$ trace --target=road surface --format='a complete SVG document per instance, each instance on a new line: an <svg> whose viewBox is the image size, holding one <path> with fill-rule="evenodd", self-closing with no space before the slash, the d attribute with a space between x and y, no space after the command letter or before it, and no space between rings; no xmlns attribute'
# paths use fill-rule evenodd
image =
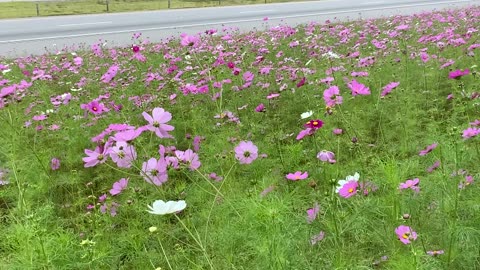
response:
<svg viewBox="0 0 480 270"><path fill-rule="evenodd" d="M352 20L362 18L371 18L401 14L411 14L423 11L440 10L446 8L456 8L480 4L480 0L325 0L315 1L256 5L170 10L108 14L82 15L0 20L0 56L13 57L44 53L46 49L51 52L55 52L63 47L82 44L90 45L100 40L107 41L108 46L127 46L132 44L131 38L133 33L142 32L143 36L154 42L172 36L177 36L183 32L193 34L214 28L221 30L223 26L239 27L240 31L247 31L255 28L260 29L282 23L293 25L315 21L336 20ZM264 17L268 17L269 21L263 21Z"/></svg>

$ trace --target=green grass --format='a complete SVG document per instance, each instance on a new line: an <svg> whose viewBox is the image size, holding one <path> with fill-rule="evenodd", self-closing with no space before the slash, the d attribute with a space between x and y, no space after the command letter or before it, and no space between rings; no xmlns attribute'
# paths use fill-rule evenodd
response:
<svg viewBox="0 0 480 270"><path fill-rule="evenodd" d="M71 1L62 1L38 2L39 16L73 15L79 14L90 14L107 13L106 1L86 0L73 0ZM157 1L153 0L110 0L108 12L114 13L119 12L142 11L168 9L168 0ZM37 17L37 2L0 2L0 19L12 18ZM171 4L170 8L174 9L183 8L190 8L239 5L256 4L261 4L266 3L264 0L243 0L197 1L193 1L171 0ZM288 2L288 0L275 0L274 2ZM273 3L271 0L267 0L267 3Z"/></svg>
<svg viewBox="0 0 480 270"><path fill-rule="evenodd" d="M94 46L84 51L15 59L0 59L11 71L0 72L0 94L5 95L0 104L0 180L10 182L0 185L0 269L380 269L421 270L480 269L479 168L479 137L462 138L462 132L479 117L479 104L475 94L480 89L479 64L478 38L471 30L480 26L480 6L454 11L329 24L310 24L292 28L265 24L266 31L226 32L230 38L204 34L191 46L180 46L178 40L147 45L141 37L132 39L132 44L141 44L144 61L136 59L131 47L110 49ZM120 168L109 157L105 164L84 168L85 149L96 149L92 139L113 123L126 123L137 128L147 124L141 113L151 113L154 108L162 108L171 113L172 139L162 138L147 130L128 144L135 146L137 157L130 168ZM140 173L143 163L152 158L160 158L159 144L182 150L193 149L194 136L203 136L198 152L201 166L195 171L180 161L180 169L168 168L168 182L158 186L147 183ZM379 188L365 196L362 192L345 199L334 191L338 181L359 172L361 182L369 181ZM146 207L158 200L186 200L187 206L181 213L161 216L149 214ZM240 141L252 141L263 156L248 164L239 164L234 151ZM300 114L313 110L312 119L320 119L325 123L314 135L296 140L307 119L300 119ZM326 109L322 93L332 85L339 87L344 103ZM408 225L419 234L417 239L405 246L394 232L401 225ZM81 108L100 96L110 111L96 115ZM352 96L348 84L353 78L370 88L371 95ZM129 177L128 187L119 195L111 196L109 192L115 181ZM419 177L419 192L398 189L401 182ZM336 164L323 163L315 157L322 150L334 151ZM209 85L209 92L183 95L187 85ZM286 175L297 171L308 172L307 180L287 181ZM56 106L50 100L66 93L73 95L69 103ZM102 81L102 77L112 65L120 69L110 82ZM307 213L317 202L320 209L313 223L307 223ZM469 74L457 79L448 79L449 73L458 69L470 69ZM393 81L401 83L388 95L381 98L382 88ZM13 95L6 95L9 86L25 82L32 82L32 86L17 86ZM438 146L424 157L419 151L436 142ZM310 239L322 231L325 238L312 246ZM247 70L255 75L252 86L245 85ZM52 158L58 158L62 164L57 171L50 167ZM444 254L435 257L427 255L428 250L444 250ZM208 178L213 171L224 179L219 183ZM372 65L359 66L368 56L376 59ZM426 48L430 60L423 62L419 55ZM475 181L459 190L467 175ZM439 160L442 164L430 173L426 169ZM237 76L227 65L230 61L240 70ZM384 42L386 49L375 48L374 40ZM227 111L232 112L239 122L227 120ZM113 203L119 204L114 217L109 213ZM353 77L352 72L368 72L368 76ZM265 105L264 113L254 110L261 102ZM334 128L343 128L343 135L333 135ZM402 24L410 25L408 30L394 30ZM323 81L327 76L335 79L329 86ZM456 61L451 66L441 68L449 59ZM466 170L465 175L451 176L461 169ZM77 55L83 59L82 65L75 65ZM264 189L272 187L271 193L261 196ZM37 121L37 116L48 114L47 119ZM272 99L266 99L273 92L281 95ZM116 112L111 102L123 108ZM443 45L431 37L442 37ZM305 86L296 86L305 77ZM359 57L348 57L358 50ZM434 41L421 43L427 37ZM104 202L109 209L103 213ZM172 159L176 154L166 153Z"/></svg>

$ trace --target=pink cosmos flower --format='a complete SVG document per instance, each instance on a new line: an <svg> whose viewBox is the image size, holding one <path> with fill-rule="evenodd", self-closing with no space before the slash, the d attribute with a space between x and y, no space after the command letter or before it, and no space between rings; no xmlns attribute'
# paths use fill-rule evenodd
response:
<svg viewBox="0 0 480 270"><path fill-rule="evenodd" d="M217 175L217 174L213 172L209 174L208 177L213 180L217 182L221 182L223 179L223 177Z"/></svg>
<svg viewBox="0 0 480 270"><path fill-rule="evenodd" d="M194 47L200 42L200 38L196 36L191 36L185 33L180 34L181 40L180 44L184 47L188 46L193 47Z"/></svg>
<svg viewBox="0 0 480 270"><path fill-rule="evenodd" d="M318 204L319 203L315 203L314 207L307 210L307 221L309 224L313 222L316 218L319 212L320 208Z"/></svg>
<svg viewBox="0 0 480 270"><path fill-rule="evenodd" d="M93 114L97 115L102 114L102 113L107 111L108 110L103 103L100 103L96 100L94 100L87 104L86 105L86 109L92 113Z"/></svg>
<svg viewBox="0 0 480 270"><path fill-rule="evenodd" d="M256 112L265 112L265 107L263 103L260 103L255 109Z"/></svg>
<svg viewBox="0 0 480 270"><path fill-rule="evenodd" d="M160 159L158 160L154 158L152 158L145 162L143 163L142 168L141 174L142 174L146 182L159 186L166 182L168 178L167 171L167 164L165 160L166 159Z"/></svg>
<svg viewBox="0 0 480 270"><path fill-rule="evenodd" d="M460 70L457 70L450 72L448 77L451 79L459 79L463 76L468 75L470 73L469 69L465 69L464 71Z"/></svg>
<svg viewBox="0 0 480 270"><path fill-rule="evenodd" d="M87 149L84 151L88 156L81 159L85 162L84 166L85 168L90 167L96 166L97 164L106 162L108 155L109 149L109 145L106 144L105 146L97 146L94 151Z"/></svg>
<svg viewBox="0 0 480 270"><path fill-rule="evenodd" d="M468 139L477 136L479 134L480 134L480 128L470 127L464 130L463 131L462 137L465 139Z"/></svg>
<svg viewBox="0 0 480 270"><path fill-rule="evenodd" d="M204 137L199 136L195 136L193 140L193 147L195 152L198 152L200 149L200 145L201 141L205 139Z"/></svg>
<svg viewBox="0 0 480 270"><path fill-rule="evenodd" d="M308 172L301 173L303 172L300 171L298 171L294 173L290 173L286 175L286 179L294 181L302 180L307 178L308 176Z"/></svg>
<svg viewBox="0 0 480 270"><path fill-rule="evenodd" d="M250 141L241 141L235 148L235 156L237 160L239 160L240 164L249 164L253 162L258 156L258 148Z"/></svg>
<svg viewBox="0 0 480 270"><path fill-rule="evenodd" d="M60 167L60 160L57 158L52 158L51 161L51 169L54 170L58 170Z"/></svg>
<svg viewBox="0 0 480 270"><path fill-rule="evenodd" d="M342 104L343 100L343 98L340 94L339 88L336 86L332 86L324 91L323 94L323 98L326 104L326 106L331 107L333 108L335 105L339 105Z"/></svg>
<svg viewBox="0 0 480 270"><path fill-rule="evenodd" d="M201 165L201 163L197 154L195 153L190 149L189 149L185 151L176 150L175 153L178 159L179 160L187 164L192 171L198 169Z"/></svg>
<svg viewBox="0 0 480 270"><path fill-rule="evenodd" d="M145 120L149 122L150 123L146 126L148 130L153 131L154 131L156 135L160 138L169 138L173 137L167 132L174 130L174 127L165 123L169 122L172 118L172 117L171 113L166 111L162 108L154 108L151 117L148 113L144 112L142 114Z"/></svg>
<svg viewBox="0 0 480 270"><path fill-rule="evenodd" d="M297 88L299 88L303 86L303 84L304 86L306 82L306 78L304 77L297 83L296 87L297 85Z"/></svg>
<svg viewBox="0 0 480 270"><path fill-rule="evenodd" d="M324 239L325 233L324 231L320 231L320 233L316 235L312 236L311 240L310 241L311 245L315 245L318 242Z"/></svg>
<svg viewBox="0 0 480 270"><path fill-rule="evenodd" d="M407 180L406 182L402 183L400 183L399 188L400 190L407 189L411 189L415 191L415 192L419 192L419 188L418 186L419 182L419 178L416 178L412 180Z"/></svg>
<svg viewBox="0 0 480 270"><path fill-rule="evenodd" d="M332 164L336 163L335 156L335 154L333 152L324 150L317 154L317 158L321 161L326 162L328 162Z"/></svg>
<svg viewBox="0 0 480 270"><path fill-rule="evenodd" d="M352 80L349 84L348 82L348 87L350 88L352 92L352 96L361 95L370 95L370 89L363 84L362 84L355 80Z"/></svg>
<svg viewBox="0 0 480 270"><path fill-rule="evenodd" d="M435 149L438 145L437 143L434 143L426 147L426 149L422 150L419 152L419 156L424 156L426 155Z"/></svg>
<svg viewBox="0 0 480 270"><path fill-rule="evenodd" d="M315 130L310 128L306 128L306 129L300 131L296 138L296 140L302 140L305 136L309 136L314 134L315 132Z"/></svg>
<svg viewBox="0 0 480 270"><path fill-rule="evenodd" d="M277 93L273 93L269 95L265 98L269 99L272 99L280 96L281 95Z"/></svg>
<svg viewBox="0 0 480 270"><path fill-rule="evenodd" d="M334 135L339 135L343 134L343 130L339 128L335 128L337 129L333 129L333 131L332 131Z"/></svg>
<svg viewBox="0 0 480 270"><path fill-rule="evenodd" d="M428 168L427 167L427 172L431 173L432 172L437 168L439 167L441 163L440 162L438 159L433 165Z"/></svg>
<svg viewBox="0 0 480 270"><path fill-rule="evenodd" d="M388 84L382 89L383 91L381 93L381 97L383 97L387 95L401 83L398 82L392 82Z"/></svg>
<svg viewBox="0 0 480 270"><path fill-rule="evenodd" d="M358 182L353 180L346 183L340 188L339 192L338 192L341 197L348 198L355 195L357 193L359 184L358 183Z"/></svg>
<svg viewBox="0 0 480 270"><path fill-rule="evenodd" d="M120 180L114 183L111 190L109 191L112 196L120 194L126 188L128 184L128 178L121 178Z"/></svg>
<svg viewBox="0 0 480 270"><path fill-rule="evenodd" d="M395 229L395 233L396 233L400 241L404 244L410 244L412 240L413 241L417 239L417 233L412 230L409 226L401 225Z"/></svg>
<svg viewBox="0 0 480 270"><path fill-rule="evenodd" d="M125 168L130 168L133 161L137 158L137 154L133 145L130 145L124 141L117 141L116 145L110 149L110 156L115 163L116 163L118 167Z"/></svg>
<svg viewBox="0 0 480 270"><path fill-rule="evenodd" d="M466 175L465 178L465 180L460 182L458 186L459 189L463 189L467 186L471 185L473 182L474 181L473 176L470 175Z"/></svg>

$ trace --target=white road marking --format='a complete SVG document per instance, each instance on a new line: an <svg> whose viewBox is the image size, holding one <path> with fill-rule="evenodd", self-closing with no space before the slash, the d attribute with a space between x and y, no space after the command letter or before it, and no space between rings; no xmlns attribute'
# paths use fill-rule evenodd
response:
<svg viewBox="0 0 480 270"><path fill-rule="evenodd" d="M0 40L0 44L20 42L44 40L59 39L92 36L101 35L118 34L136 32L142 32L158 30L174 29L179 28L198 27L216 25L250 22L259 21L263 21L263 18L258 18L254 19L249 19L229 21L224 21L196 24L189 24L172 26L137 29L102 32L78 34L71 35L55 36L9 40ZM353 13L369 11L374 11L390 9L435 5L440 4L457 4L461 2L470 2L471 0L453 0L447 1L428 3L411 4L374 8L343 10L338 11L314 13L297 15L284 16L270 17L269 20L308 17L323 15L333 15L347 13Z"/></svg>
<svg viewBox="0 0 480 270"><path fill-rule="evenodd" d="M274 10L259 10L255 11L248 11L238 12L241 14L258 13L269 12L276 11Z"/></svg>
<svg viewBox="0 0 480 270"><path fill-rule="evenodd" d="M387 2L384 1L375 1L371 2L359 3L362 5L370 5L379 4L383 4Z"/></svg>
<svg viewBox="0 0 480 270"><path fill-rule="evenodd" d="M67 27L78 26L91 25L106 24L110 24L114 22L111 21L106 21L102 22L97 22L83 23L71 24L67 24L57 25L60 27Z"/></svg>

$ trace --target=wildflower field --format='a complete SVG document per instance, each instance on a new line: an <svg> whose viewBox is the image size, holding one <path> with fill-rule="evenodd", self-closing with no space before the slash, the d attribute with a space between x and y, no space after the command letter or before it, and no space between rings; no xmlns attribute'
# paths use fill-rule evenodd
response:
<svg viewBox="0 0 480 270"><path fill-rule="evenodd" d="M139 33L133 34L131 47L106 49L100 42L80 51L14 59L0 59L0 230L0 269L417 269L480 269L480 207L479 190L480 74L480 6L463 9L351 22L316 22L294 28L286 25L273 25L265 18L265 30L241 33L235 28L211 29L197 35L182 35L154 45Z"/></svg>

